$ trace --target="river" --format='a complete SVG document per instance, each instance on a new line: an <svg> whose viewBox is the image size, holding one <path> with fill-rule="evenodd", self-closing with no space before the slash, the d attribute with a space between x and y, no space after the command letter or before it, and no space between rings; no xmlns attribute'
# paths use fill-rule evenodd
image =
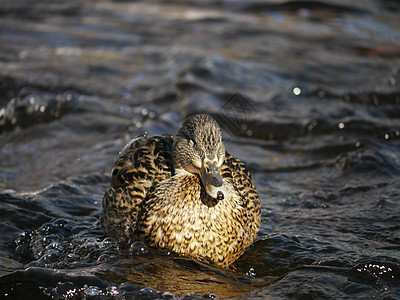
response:
<svg viewBox="0 0 400 300"><path fill-rule="evenodd" d="M156 1L0 0L0 296L9 299L172 299L182 297L186 299L220 298L245 299L400 299L400 5L398 1L380 0L259 1L255 0ZM102 198L110 182L110 173L119 152L133 137L143 134L175 134L184 120L193 113L209 113L221 123L227 150L247 164L261 199L262 209L261 229L253 245L228 269L146 249L140 245L128 252L119 250L114 241L103 234L99 222Z"/></svg>

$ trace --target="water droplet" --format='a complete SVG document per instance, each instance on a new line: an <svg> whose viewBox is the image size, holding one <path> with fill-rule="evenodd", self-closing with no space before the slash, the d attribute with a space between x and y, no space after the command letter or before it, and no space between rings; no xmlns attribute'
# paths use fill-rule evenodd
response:
<svg viewBox="0 0 400 300"><path fill-rule="evenodd" d="M141 110L141 114L144 116L147 116L149 112L148 109L144 108Z"/></svg>
<svg viewBox="0 0 400 300"><path fill-rule="evenodd" d="M256 275L256 273L253 267L250 267L249 271L246 273L246 275L255 277Z"/></svg>
<svg viewBox="0 0 400 300"><path fill-rule="evenodd" d="M113 296L119 295L119 291L118 291L116 286L110 286L112 287L107 287L107 289L110 295Z"/></svg>
<svg viewBox="0 0 400 300"><path fill-rule="evenodd" d="M385 136L384 136L386 140L388 140L390 136L388 135L390 134L385 134Z"/></svg>
<svg viewBox="0 0 400 300"><path fill-rule="evenodd" d="M343 129L345 127L344 122L343 124L342 122L338 124L338 128L341 129Z"/></svg>
<svg viewBox="0 0 400 300"><path fill-rule="evenodd" d="M91 296L100 296L102 294L100 289L96 286L89 286L91 287L86 287L84 291L86 295ZM87 286L86 284L85 286Z"/></svg>
<svg viewBox="0 0 400 300"><path fill-rule="evenodd" d="M301 89L298 87L294 87L293 89L293 93L297 96L301 94Z"/></svg>

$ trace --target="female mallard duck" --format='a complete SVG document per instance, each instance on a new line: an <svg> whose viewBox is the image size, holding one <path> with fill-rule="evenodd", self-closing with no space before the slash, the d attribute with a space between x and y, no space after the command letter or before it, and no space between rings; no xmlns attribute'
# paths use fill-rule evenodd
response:
<svg viewBox="0 0 400 300"><path fill-rule="evenodd" d="M128 245L138 240L153 248L169 250L184 256L211 261L226 267L237 259L253 241L258 232L260 224L260 201L249 173L242 162L225 151L220 128L214 119L207 115L194 115L185 121L175 137L168 135L140 138L134 141L118 160L113 170L111 186L104 196L101 220L103 230L108 235L117 239L120 244Z"/></svg>

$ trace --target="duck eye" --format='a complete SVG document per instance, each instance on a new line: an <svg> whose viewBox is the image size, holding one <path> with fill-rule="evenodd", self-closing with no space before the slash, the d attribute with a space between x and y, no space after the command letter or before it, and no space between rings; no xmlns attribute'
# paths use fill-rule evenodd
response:
<svg viewBox="0 0 400 300"><path fill-rule="evenodd" d="M189 144L190 146L194 146L195 143L194 142L192 139L189 139Z"/></svg>

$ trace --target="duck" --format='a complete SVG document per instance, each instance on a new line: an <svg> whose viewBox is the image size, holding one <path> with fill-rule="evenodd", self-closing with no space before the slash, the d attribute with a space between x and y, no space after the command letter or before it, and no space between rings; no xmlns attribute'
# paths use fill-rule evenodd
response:
<svg viewBox="0 0 400 300"><path fill-rule="evenodd" d="M261 215L260 199L251 179L251 175L242 161L228 153L225 148L220 127L214 118L206 114L195 114L185 120L175 136L169 135L143 136L133 140L120 155L116 162L111 175L111 185L105 193L102 204L101 226L105 234L115 239L121 247L128 247L136 242L142 242L149 248L168 251L187 258L212 263L226 268L237 260L253 242L259 232Z"/></svg>

